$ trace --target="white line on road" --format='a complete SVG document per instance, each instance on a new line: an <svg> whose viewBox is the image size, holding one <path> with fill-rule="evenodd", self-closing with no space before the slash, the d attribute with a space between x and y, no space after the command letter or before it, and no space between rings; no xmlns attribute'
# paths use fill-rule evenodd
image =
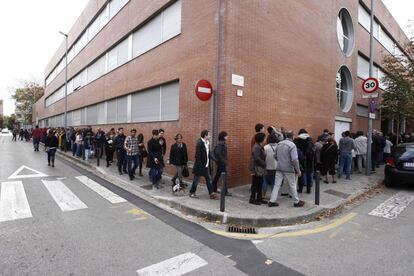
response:
<svg viewBox="0 0 414 276"><path fill-rule="evenodd" d="M369 213L369 215L386 218L389 219L393 219L397 218L400 213L414 200L414 196L407 193L401 192L400 192L388 199L373 210Z"/></svg>
<svg viewBox="0 0 414 276"><path fill-rule="evenodd" d="M47 177L47 175L32 168L28 167L24 165L21 166L21 167L16 170L13 174L8 177L8 179L19 179L26 178L43 177ZM34 172L34 174L20 175L18 174L25 169Z"/></svg>
<svg viewBox="0 0 414 276"><path fill-rule="evenodd" d="M178 276L182 275L197 269L204 266L208 264L205 260L193 253L189 252L166 260L156 264L137 270L138 275L144 276L157 276L161 275Z"/></svg>
<svg viewBox="0 0 414 276"><path fill-rule="evenodd" d="M91 179L85 176L78 176L77 179L91 189L107 200L112 203L119 203L126 202L126 200L107 189Z"/></svg>
<svg viewBox="0 0 414 276"><path fill-rule="evenodd" d="M32 214L30 208L23 185L22 181L14 181L10 182L2 182L1 188L0 207L0 222L5 221L27 218L32 217Z"/></svg>
<svg viewBox="0 0 414 276"><path fill-rule="evenodd" d="M43 183L48 190L51 195L62 211L70 211L87 208L87 206L60 181L50 181L42 180Z"/></svg>

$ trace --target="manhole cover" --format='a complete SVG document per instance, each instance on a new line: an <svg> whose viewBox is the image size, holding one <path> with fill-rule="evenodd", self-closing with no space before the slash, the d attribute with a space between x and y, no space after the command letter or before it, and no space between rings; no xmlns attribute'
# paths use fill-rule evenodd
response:
<svg viewBox="0 0 414 276"><path fill-rule="evenodd" d="M336 190L330 189L323 192L339 197L345 199L349 197L350 195L351 194L341 192Z"/></svg>

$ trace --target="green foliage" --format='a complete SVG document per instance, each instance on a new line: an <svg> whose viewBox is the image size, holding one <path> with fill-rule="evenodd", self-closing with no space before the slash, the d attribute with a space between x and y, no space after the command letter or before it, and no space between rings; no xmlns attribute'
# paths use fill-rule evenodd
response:
<svg viewBox="0 0 414 276"><path fill-rule="evenodd" d="M36 82L34 81L22 81L20 87L17 88L13 88L12 97L15 101L16 108L16 112L21 113L27 123L32 123L32 117L33 107L34 103L42 97L44 93L44 87Z"/></svg>
<svg viewBox="0 0 414 276"><path fill-rule="evenodd" d="M16 121L16 117L15 114L10 115L12 116L1 116L0 114L0 129L7 128L10 130L13 130L15 126Z"/></svg>
<svg viewBox="0 0 414 276"><path fill-rule="evenodd" d="M383 80L388 86L382 96L382 100L381 104L383 117L390 119L395 119L398 123L403 119L408 119L406 120L414 119L414 41L412 41L406 45L403 50L407 53L408 59L404 56L397 56L389 55L384 58L383 65L386 75Z"/></svg>
<svg viewBox="0 0 414 276"><path fill-rule="evenodd" d="M3 115L0 115L0 129L3 129L5 124L4 125L5 120L3 119L5 119Z"/></svg>

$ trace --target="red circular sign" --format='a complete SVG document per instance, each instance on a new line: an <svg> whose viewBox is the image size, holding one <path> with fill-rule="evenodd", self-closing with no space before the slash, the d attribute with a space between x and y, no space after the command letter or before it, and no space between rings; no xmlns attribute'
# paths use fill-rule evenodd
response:
<svg viewBox="0 0 414 276"><path fill-rule="evenodd" d="M369 78L363 81L362 86L363 91L366 93L375 93L377 90L379 86L379 83L377 79L372 77Z"/></svg>
<svg viewBox="0 0 414 276"><path fill-rule="evenodd" d="M208 101L211 97L213 93L213 91L212 86L210 82L206 80L199 80L196 85L195 90L195 92L198 98L203 101Z"/></svg>

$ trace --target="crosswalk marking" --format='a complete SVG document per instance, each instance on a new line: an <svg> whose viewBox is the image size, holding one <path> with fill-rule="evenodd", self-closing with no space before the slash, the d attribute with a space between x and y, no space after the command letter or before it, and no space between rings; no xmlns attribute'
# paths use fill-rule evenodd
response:
<svg viewBox="0 0 414 276"><path fill-rule="evenodd" d="M22 181L14 181L10 182L2 182L1 186L0 209L0 222L19 219L27 218L32 217L32 214L30 208L23 185Z"/></svg>
<svg viewBox="0 0 414 276"><path fill-rule="evenodd" d="M193 253L188 252L150 266L137 270L138 275L145 276L167 275L172 276L179 276L195 270L208 264L205 260Z"/></svg>
<svg viewBox="0 0 414 276"><path fill-rule="evenodd" d="M42 180L43 183L48 190L51 195L62 211L70 211L87 208L87 206L60 181L50 181Z"/></svg>
<svg viewBox="0 0 414 276"><path fill-rule="evenodd" d="M79 176L75 178L77 179L91 189L107 200L112 203L119 203L126 202L126 200L107 189L91 179L85 176Z"/></svg>
<svg viewBox="0 0 414 276"><path fill-rule="evenodd" d="M369 215L386 218L389 219L393 219L397 218L400 213L414 200L414 196L410 194L403 192L401 192L396 194L382 203L377 207L369 213Z"/></svg>

